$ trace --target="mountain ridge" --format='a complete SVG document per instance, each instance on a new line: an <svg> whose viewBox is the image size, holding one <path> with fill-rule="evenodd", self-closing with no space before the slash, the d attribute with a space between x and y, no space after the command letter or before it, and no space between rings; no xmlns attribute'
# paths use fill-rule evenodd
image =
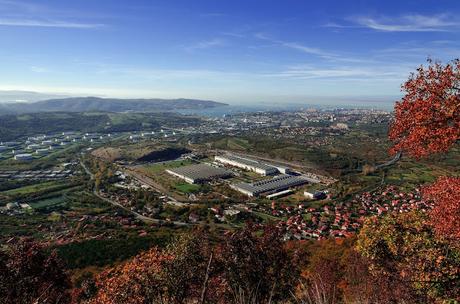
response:
<svg viewBox="0 0 460 304"><path fill-rule="evenodd" d="M174 99L162 99L158 98L142 99L130 99L104 98L88 96L89 97L74 97L50 99L27 103L5 103L0 105L0 113L6 114L17 113L46 112L88 112L92 111L111 112L158 112L184 110L191 109L191 110L212 108L220 106L225 106L229 104L209 100L189 99L184 98Z"/></svg>

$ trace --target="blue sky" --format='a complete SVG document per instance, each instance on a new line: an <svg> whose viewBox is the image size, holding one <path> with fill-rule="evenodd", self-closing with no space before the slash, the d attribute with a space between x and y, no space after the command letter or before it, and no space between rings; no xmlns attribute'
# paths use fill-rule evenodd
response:
<svg viewBox="0 0 460 304"><path fill-rule="evenodd" d="M447 61L460 56L460 1L438 0L386 1L228 0L202 0L110 1L106 0L50 1L0 0L0 90L24 90L75 95L92 95L118 97L202 98L233 103L267 102L272 103L290 103L316 100L363 99L393 99L400 94L400 85L417 66L425 62L427 57Z"/></svg>

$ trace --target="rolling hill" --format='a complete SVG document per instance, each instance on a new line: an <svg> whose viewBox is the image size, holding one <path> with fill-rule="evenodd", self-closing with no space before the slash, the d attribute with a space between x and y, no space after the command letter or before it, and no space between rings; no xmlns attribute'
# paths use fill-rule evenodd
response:
<svg viewBox="0 0 460 304"><path fill-rule="evenodd" d="M200 123L199 118L187 116L172 112L148 113L123 113L91 112L86 113L76 112L41 112L39 113L5 114L0 117L0 142L5 141L14 140L18 138L38 134L44 134L57 133L67 131L90 132L104 132L109 133L114 132L137 131L156 128L162 125L168 124L176 127L180 127L184 124L191 125Z"/></svg>
<svg viewBox="0 0 460 304"><path fill-rule="evenodd" d="M0 105L0 113L28 113L37 112L86 112L93 111L110 112L159 112L184 110L191 109L191 110L212 108L228 104L205 100L187 99L121 99L90 97L72 97L70 98L52 99L28 103L9 103Z"/></svg>

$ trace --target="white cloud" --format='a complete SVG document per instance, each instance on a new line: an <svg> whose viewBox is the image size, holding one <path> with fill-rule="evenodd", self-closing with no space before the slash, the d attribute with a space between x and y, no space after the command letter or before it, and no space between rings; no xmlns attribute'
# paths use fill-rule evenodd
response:
<svg viewBox="0 0 460 304"><path fill-rule="evenodd" d="M335 57L335 55L329 52L322 50L318 48L308 46L295 42L284 41L271 38L270 36L264 33L257 33L253 36L257 38L257 39L269 41L278 45L288 48L294 49L308 54L315 55L323 57Z"/></svg>
<svg viewBox="0 0 460 304"><path fill-rule="evenodd" d="M386 78L388 77L393 78L396 76L402 76L399 73L391 71L376 71L372 69L351 68L343 67L321 68L314 68L300 69L296 68L283 71L279 73L272 74L268 74L267 76L287 78L300 79L336 78L348 79L371 78Z"/></svg>
<svg viewBox="0 0 460 304"><path fill-rule="evenodd" d="M102 24L87 23L69 22L65 21L47 20L22 19L21 19L0 19L0 26L5 26L28 27L40 27L63 28L87 29L98 28L105 26Z"/></svg>
<svg viewBox="0 0 460 304"><path fill-rule="evenodd" d="M332 62L337 62L360 63L368 63L373 61L367 58L359 58L350 56L345 54L341 54L334 52L329 51L319 48L306 45L296 42L284 41L271 38L270 36L264 33L257 33L253 36L259 39L268 41L276 45L302 52L308 54L317 56L327 61Z"/></svg>
<svg viewBox="0 0 460 304"><path fill-rule="evenodd" d="M286 47L301 51L302 52L309 54L321 56L335 56L331 54L320 49L307 46L294 42L281 42L281 45Z"/></svg>
<svg viewBox="0 0 460 304"><path fill-rule="evenodd" d="M406 15L396 18L383 17L379 18L362 16L358 17L350 18L351 21L364 27L379 31L392 32L427 32L450 31L455 30L460 28L460 19L455 19L446 14L429 16L414 14ZM334 26L338 26L336 23Z"/></svg>
<svg viewBox="0 0 460 304"><path fill-rule="evenodd" d="M216 47L221 47L226 45L226 41L222 39L218 38L214 38L214 39L202 41L196 43L192 45L186 47L186 50L192 51L193 50L202 49L206 49Z"/></svg>
<svg viewBox="0 0 460 304"><path fill-rule="evenodd" d="M77 20L88 20L89 12L76 11L65 9L59 9L54 6L50 6L32 2L9 0L0 0L0 26L23 27L65 28L82 29L88 29L97 28L105 26L104 24L94 22L76 21Z"/></svg>

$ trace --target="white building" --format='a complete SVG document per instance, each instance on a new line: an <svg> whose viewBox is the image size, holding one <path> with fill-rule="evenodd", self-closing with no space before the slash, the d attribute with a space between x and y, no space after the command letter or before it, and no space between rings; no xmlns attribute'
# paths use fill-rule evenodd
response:
<svg viewBox="0 0 460 304"><path fill-rule="evenodd" d="M300 176L285 175L281 175L271 179L259 181L254 183L246 183L244 182L236 184L231 184L230 187L250 197L258 196L262 194L266 194L268 195L277 192L290 189L296 187L309 183L305 178Z"/></svg>
<svg viewBox="0 0 460 304"><path fill-rule="evenodd" d="M12 154L14 155L23 154L27 152L23 150L19 150L15 149L17 150L12 150Z"/></svg>
<svg viewBox="0 0 460 304"><path fill-rule="evenodd" d="M31 144L27 146L27 148L32 150L39 149L40 147L40 145L38 144Z"/></svg>
<svg viewBox="0 0 460 304"><path fill-rule="evenodd" d="M314 200L321 200L326 198L327 196L328 191L327 190L325 191L317 191L313 193L306 191L305 190L304 195L307 199Z"/></svg>
<svg viewBox="0 0 460 304"><path fill-rule="evenodd" d="M33 159L33 156L30 154L18 154L14 156L14 159L18 161L29 161Z"/></svg>
<svg viewBox="0 0 460 304"><path fill-rule="evenodd" d="M38 155L45 155L49 153L49 150L47 149L38 149L34 152Z"/></svg>
<svg viewBox="0 0 460 304"><path fill-rule="evenodd" d="M278 169L273 166L267 165L263 163L251 159L229 154L230 155L215 156L215 161L228 165L240 168L245 170L252 171L265 176L270 175L276 174L279 172Z"/></svg>
<svg viewBox="0 0 460 304"><path fill-rule="evenodd" d="M216 167L203 163L191 165L175 168L164 170L168 173L182 179L191 184L199 183L203 183L211 180L228 177L232 176L232 173L222 168Z"/></svg>
<svg viewBox="0 0 460 304"><path fill-rule="evenodd" d="M305 190L304 195L307 199L312 199L310 200L314 199L314 194L310 192L306 191Z"/></svg>

